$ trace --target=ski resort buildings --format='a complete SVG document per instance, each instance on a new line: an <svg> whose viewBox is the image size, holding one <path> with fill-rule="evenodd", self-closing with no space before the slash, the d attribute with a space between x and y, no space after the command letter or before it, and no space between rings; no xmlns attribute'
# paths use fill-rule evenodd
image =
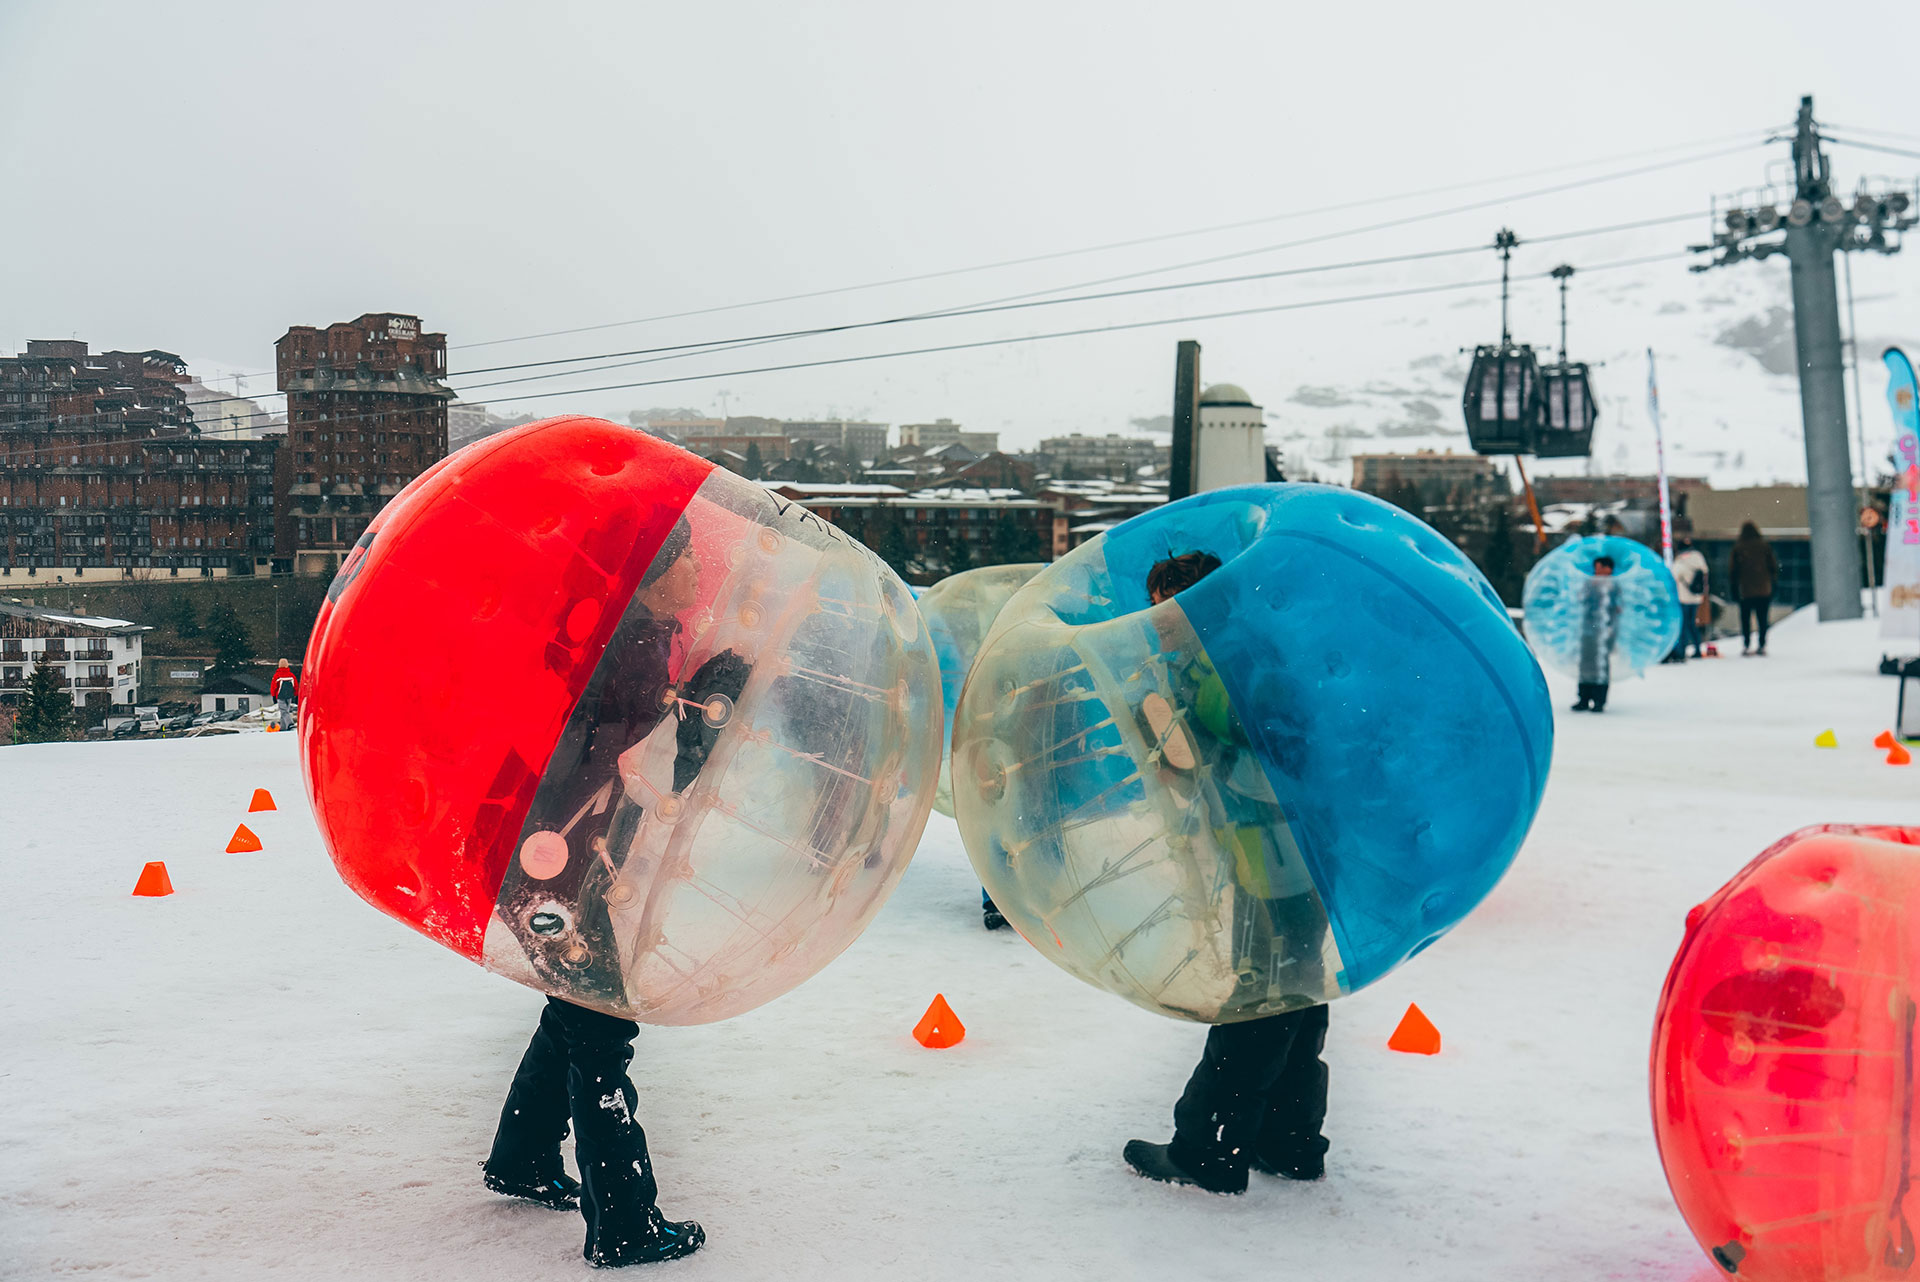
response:
<svg viewBox="0 0 1920 1282"><path fill-rule="evenodd" d="M276 384L287 396L288 437L276 478L278 543L295 574L331 574L382 507L415 477L446 455L448 447L447 403L456 395L446 384L446 335L424 332L419 316L394 313L370 313L324 328L293 326L276 343Z"/></svg>
<svg viewBox="0 0 1920 1282"><path fill-rule="evenodd" d="M266 569L274 552L274 470L279 441L204 436L186 397L187 369L180 357L165 351L91 353L83 340L31 340L24 354L0 358L0 584L89 578L220 577Z"/></svg>

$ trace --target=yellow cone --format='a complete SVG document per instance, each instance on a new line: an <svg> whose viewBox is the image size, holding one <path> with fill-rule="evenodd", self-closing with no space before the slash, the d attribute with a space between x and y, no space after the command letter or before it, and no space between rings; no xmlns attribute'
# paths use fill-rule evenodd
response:
<svg viewBox="0 0 1920 1282"><path fill-rule="evenodd" d="M1839 742L1832 728L1819 733L1814 742L1817 748L1837 748Z"/></svg>

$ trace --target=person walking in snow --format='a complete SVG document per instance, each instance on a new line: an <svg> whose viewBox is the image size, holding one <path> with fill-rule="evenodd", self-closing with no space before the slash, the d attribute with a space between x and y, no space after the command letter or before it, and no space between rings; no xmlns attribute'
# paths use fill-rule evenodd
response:
<svg viewBox="0 0 1920 1282"><path fill-rule="evenodd" d="M1322 1135L1328 1095L1328 1069L1321 1059L1328 1023L1328 1006L1317 1004L1268 1016L1210 1027L1201 1059L1174 1108L1174 1136L1165 1145L1136 1139L1125 1144L1122 1156L1138 1175L1163 1182L1192 1185L1217 1193L1244 1193L1251 1169L1294 1181L1322 1178L1327 1142ZM1319 936L1302 923L1319 912L1309 907L1310 889L1271 885L1257 847L1258 833L1223 814L1217 831L1243 858L1236 859L1233 915L1234 955L1241 973L1235 991L1252 984L1265 991L1279 935L1297 936L1289 956L1317 955ZM1222 563L1209 553L1195 552L1156 563L1147 580L1148 596L1156 606L1205 577ZM1209 665L1200 680L1194 720L1208 733L1244 741L1243 731L1208 713L1207 705L1215 702L1222 717L1231 720L1219 679ZM1156 740L1180 733L1163 698L1159 714L1143 705ZM1194 752L1166 754L1187 757L1191 768Z"/></svg>
<svg viewBox="0 0 1920 1282"><path fill-rule="evenodd" d="M1600 556L1595 559L1590 576L1581 585L1581 626L1578 699L1572 711L1604 712L1610 685L1610 660L1617 633L1619 606L1617 585L1612 578L1615 567L1612 557Z"/></svg>
<svg viewBox="0 0 1920 1282"><path fill-rule="evenodd" d="M607 989L605 976L567 964L570 950L613 957L615 945L603 897L616 858L623 857L640 814L623 793L622 759L689 699L738 698L747 678L747 663L729 650L707 660L675 699L669 659L680 616L698 602L699 566L690 549L691 529L683 516L648 569L601 665L608 679L589 688L595 714L568 727L548 771L549 779L566 781L551 797L544 786L529 811L528 827L558 832L569 846L564 870L535 881L514 861L501 890L501 915L550 989L624 1008L625 992ZM699 1249L706 1235L699 1223L667 1221L656 1206L658 1190L643 1129L636 1118L638 1094L628 1074L638 1023L550 995L507 1094L483 1178L489 1190L559 1209L579 1208L586 1222L585 1257L598 1268L671 1260ZM674 731L673 793L683 793L698 776L716 736L700 716L682 718ZM572 1126L580 1181L566 1175L559 1147ZM541 908L560 901L579 905L579 921Z"/></svg>
<svg viewBox="0 0 1920 1282"><path fill-rule="evenodd" d="M276 704L278 730L291 731L296 727L296 709L297 685L287 660L281 658L269 682L269 694Z"/></svg>
<svg viewBox="0 0 1920 1282"><path fill-rule="evenodd" d="M1704 657L1701 619L1708 593L1709 573L1706 558L1695 546L1691 536L1681 535L1675 540L1680 549L1674 560L1672 569L1681 606L1681 635L1677 651L1683 653L1691 644L1694 659Z"/></svg>
<svg viewBox="0 0 1920 1282"><path fill-rule="evenodd" d="M1744 656L1750 654L1765 655L1772 597L1778 576L1778 561L1772 548L1751 519L1742 524L1731 554L1731 576L1738 595ZM1757 621L1758 648L1752 647L1752 635Z"/></svg>

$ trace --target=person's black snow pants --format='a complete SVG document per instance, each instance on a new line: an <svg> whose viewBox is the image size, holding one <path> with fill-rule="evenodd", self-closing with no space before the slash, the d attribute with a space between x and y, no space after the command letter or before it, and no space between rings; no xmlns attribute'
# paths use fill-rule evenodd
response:
<svg viewBox="0 0 1920 1282"><path fill-rule="evenodd" d="M1254 1020L1214 1026L1208 1034L1203 1055L1174 1110L1175 1132L1169 1151L1174 1161L1188 1171L1230 1172L1242 1177L1255 1154L1274 1167L1317 1167L1328 1146L1321 1133L1327 1108L1328 1070L1320 1058L1328 1024L1328 1007L1318 1005Z"/></svg>
<svg viewBox="0 0 1920 1282"><path fill-rule="evenodd" d="M591 1258L602 1235L617 1239L642 1223L658 1198L644 1131L635 1119L637 1093L627 1074L638 1024L549 997L538 1027L522 1059L504 1105L487 1170L505 1176L522 1174L536 1181L560 1173L560 1145L571 1119L581 1183L580 1206L587 1225L586 1254Z"/></svg>
<svg viewBox="0 0 1920 1282"><path fill-rule="evenodd" d="M1764 650L1766 645L1772 595L1756 597L1741 597L1739 603L1743 649L1747 647L1751 633L1757 620L1758 649Z"/></svg>

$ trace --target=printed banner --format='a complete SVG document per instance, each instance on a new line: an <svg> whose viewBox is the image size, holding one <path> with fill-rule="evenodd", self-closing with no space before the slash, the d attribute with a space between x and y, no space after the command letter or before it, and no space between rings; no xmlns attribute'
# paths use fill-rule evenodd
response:
<svg viewBox="0 0 1920 1282"><path fill-rule="evenodd" d="M1661 551L1666 564L1671 567L1674 556L1671 511L1668 480L1664 460L1664 447L1654 355L1650 346L1647 350L1648 370L1647 405L1655 436L1658 486L1659 511L1661 526Z"/></svg>
<svg viewBox="0 0 1920 1282"><path fill-rule="evenodd" d="M1920 404L1920 390L1912 363L1900 348L1890 348L1883 354L1890 378L1887 394L1895 427L1894 458L1895 475L1888 520L1885 565L1887 604L1882 614L1882 636L1911 639L1920 645Z"/></svg>

